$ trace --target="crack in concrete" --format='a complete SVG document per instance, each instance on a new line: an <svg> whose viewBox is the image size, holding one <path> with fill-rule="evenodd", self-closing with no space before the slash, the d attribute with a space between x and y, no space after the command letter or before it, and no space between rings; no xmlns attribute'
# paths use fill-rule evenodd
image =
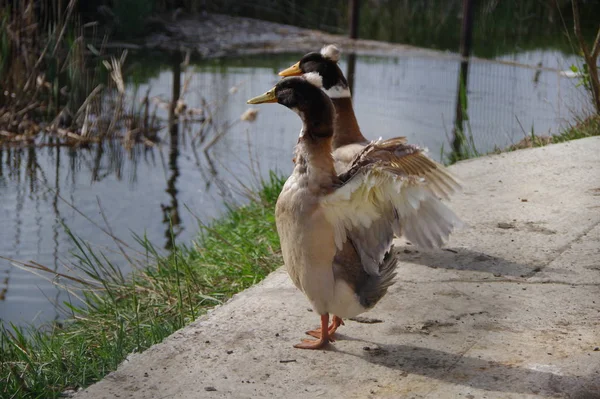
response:
<svg viewBox="0 0 600 399"><path fill-rule="evenodd" d="M600 283L573 283L556 280L540 281L528 281L505 279L488 280L484 279L477 280L471 279L449 279L447 280L430 280L426 281L404 280L398 280L399 282L411 284L427 284L450 283L454 283L458 282L463 283L489 284L496 283L513 283L519 285L551 285L551 284L577 287L580 286L600 287Z"/></svg>
<svg viewBox="0 0 600 399"><path fill-rule="evenodd" d="M592 226L585 230L575 238L568 243L561 247L557 249L558 253L544 265L536 268L530 272L523 275L524 278L530 278L542 271L553 262L559 258L567 251L572 248L573 245L579 241L595 228L600 225L600 221L595 222Z"/></svg>
<svg viewBox="0 0 600 399"><path fill-rule="evenodd" d="M481 335L480 334L479 338L469 345L463 350L457 353L456 356L457 356L456 360L445 369L442 375L442 377L447 377L450 373L458 364L464 357L481 339ZM424 395L424 398L426 398L430 396L430 395L436 387L437 386L432 386L431 390Z"/></svg>

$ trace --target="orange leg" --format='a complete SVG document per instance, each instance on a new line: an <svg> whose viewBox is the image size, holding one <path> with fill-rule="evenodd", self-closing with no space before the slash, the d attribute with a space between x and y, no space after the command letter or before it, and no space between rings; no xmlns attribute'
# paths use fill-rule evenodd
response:
<svg viewBox="0 0 600 399"><path fill-rule="evenodd" d="M326 315L321 315L321 330L323 333L318 336L318 340L307 339L303 339L301 343L294 345L295 348L306 349L319 349L323 347L329 343L330 339L328 327L329 319L329 314L324 314Z"/></svg>
<svg viewBox="0 0 600 399"><path fill-rule="evenodd" d="M328 328L328 332L330 341L333 342L335 341L333 335L336 331L338 327L345 324L341 318L337 316L334 315L332 319L332 323L331 324ZM318 329L307 331L306 334L320 339L321 333L322 328L318 328Z"/></svg>

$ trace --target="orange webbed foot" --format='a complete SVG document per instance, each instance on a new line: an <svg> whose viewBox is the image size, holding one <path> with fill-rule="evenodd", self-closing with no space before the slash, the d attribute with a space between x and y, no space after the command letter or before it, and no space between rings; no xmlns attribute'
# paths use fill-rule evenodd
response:
<svg viewBox="0 0 600 399"><path fill-rule="evenodd" d="M307 335L320 339L321 337L321 328L318 328L318 329L307 331L306 332ZM330 333L328 338L329 342L335 342L335 337Z"/></svg>
<svg viewBox="0 0 600 399"><path fill-rule="evenodd" d="M329 318L329 314L324 314L326 315L321 315L321 328L317 330L312 330L306 333L312 333L308 335L316 336L317 340L303 339L301 343L294 345L295 348L304 349L319 349L323 347L329 343L335 340L330 336L328 326ZM311 335L314 333L316 335Z"/></svg>
<svg viewBox="0 0 600 399"><path fill-rule="evenodd" d="M295 348L304 349L318 349L322 348L328 344L329 340L319 339L317 340L303 339L301 343L294 345Z"/></svg>
<svg viewBox="0 0 600 399"><path fill-rule="evenodd" d="M345 324L341 318L337 316L334 315L333 318L331 325L329 325L328 329L330 343L335 341L333 335L336 331L338 327ZM307 331L306 334L312 336L316 338L320 338L321 336L321 328L317 328L319 329L311 330Z"/></svg>

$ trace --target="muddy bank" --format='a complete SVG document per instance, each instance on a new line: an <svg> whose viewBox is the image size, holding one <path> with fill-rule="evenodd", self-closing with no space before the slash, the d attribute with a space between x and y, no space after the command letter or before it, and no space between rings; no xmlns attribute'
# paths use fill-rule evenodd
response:
<svg viewBox="0 0 600 399"><path fill-rule="evenodd" d="M414 55L461 60L460 54L452 52L428 49L403 44L361 39L351 39L347 36L255 19L218 14L196 14L186 15L178 14L155 17L150 23L152 33L135 43L113 42L107 46L114 48L126 48L143 51L149 50L170 52L177 51L189 51L204 58L232 57L242 55L289 53L293 52L304 53L317 50L326 44L334 43L340 46L344 53L375 56ZM559 70L541 65L530 65L507 60L488 59L471 56L470 61L511 65L542 71L560 72Z"/></svg>
<svg viewBox="0 0 600 399"><path fill-rule="evenodd" d="M441 52L417 48L412 46L367 40L354 40L342 35L331 34L316 30L307 29L249 18L231 16L219 14L164 16L156 18L151 22L154 32L136 44L117 42L111 44L115 47L124 47L142 50L172 51L189 50L203 57L208 58L266 53L305 52L316 50L328 43L335 43L341 46L345 52L353 52L361 54L391 54L409 51L423 53L444 54Z"/></svg>

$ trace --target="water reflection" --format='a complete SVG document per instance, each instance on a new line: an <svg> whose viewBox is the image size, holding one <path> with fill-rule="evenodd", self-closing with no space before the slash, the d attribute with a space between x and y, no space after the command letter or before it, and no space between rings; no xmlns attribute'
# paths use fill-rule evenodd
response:
<svg viewBox="0 0 600 399"><path fill-rule="evenodd" d="M346 75L351 94L354 95L354 82L355 76L356 58L356 54L353 52L348 54L347 61L348 65L347 66L347 71Z"/></svg>
<svg viewBox="0 0 600 399"><path fill-rule="evenodd" d="M169 118L168 122L169 128L169 157L168 165L170 173L167 183L167 187L165 191L169 194L170 199L170 203L166 205L161 204L161 208L163 213L163 222L166 226L165 235L165 248L171 250L175 244L175 239L181 232L181 222L179 214L179 206L177 198L178 191L176 187L177 178L179 177L178 161L179 153L179 119L176 113L176 107L181 95L181 57L177 54L171 57L173 77L171 103L169 109Z"/></svg>

